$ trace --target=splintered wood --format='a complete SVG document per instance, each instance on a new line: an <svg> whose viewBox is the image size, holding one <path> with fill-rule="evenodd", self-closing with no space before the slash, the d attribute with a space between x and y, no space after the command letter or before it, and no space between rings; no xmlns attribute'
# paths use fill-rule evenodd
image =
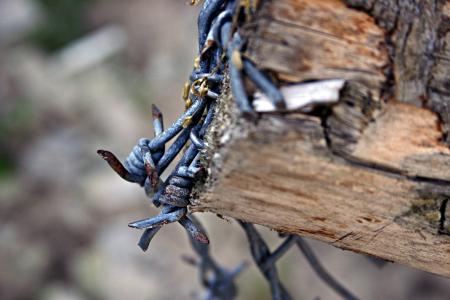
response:
<svg viewBox="0 0 450 300"><path fill-rule="evenodd" d="M214 130L215 146L209 167L210 176L205 189L191 209L195 211L209 211L263 225L284 232L308 236L341 248L371 255L450 277L450 221L442 223L440 209L444 200L450 198L450 150L448 146L448 121L450 87L442 83L450 74L441 64L448 64L448 43L450 20L442 11L448 11L448 6L428 10L426 15L416 18L435 19L427 29L443 40L433 49L435 53L421 81L430 83L429 92L420 95L413 90L406 91L399 72L411 73L416 66L398 64L411 58L400 59L394 55L415 56L422 47L409 48L421 43L423 39L412 42L407 38L416 38L419 34L399 36L397 30L402 30L409 7L397 15L403 4L396 1L332 0L265 0L251 23L246 26L245 37L249 40L246 55L262 69L267 71L286 84L335 79L346 80L337 104L328 104L327 111L319 117L299 113L265 115L255 124L232 118L227 125L217 125ZM218 121L234 114L231 104L222 105L218 113ZM379 15L383 5L392 8L391 14ZM424 0L424 8L431 1Z"/></svg>

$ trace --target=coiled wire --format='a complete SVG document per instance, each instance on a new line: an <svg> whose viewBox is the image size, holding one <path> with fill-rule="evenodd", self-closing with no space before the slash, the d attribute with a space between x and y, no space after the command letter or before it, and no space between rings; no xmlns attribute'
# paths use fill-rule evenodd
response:
<svg viewBox="0 0 450 300"><path fill-rule="evenodd" d="M233 300L237 292L235 278L244 268L244 263L231 270L219 266L210 255L208 246L209 240L203 227L195 217L188 212L191 191L202 169L199 163L200 152L207 147L204 138L208 128L214 118L217 99L221 91L221 86L227 67L234 98L243 115L254 117L254 112L243 82L245 76L271 100L277 108L284 108L284 99L276 86L250 61L240 55L245 43L239 32L239 16L242 12L240 1L234 0L205 0L198 18L199 46L199 58L186 86L186 110L168 129L164 130L162 114L156 106L152 106L154 135L153 139L141 138L122 164L110 151L101 150L97 151L119 175L126 180L143 186L146 193L152 200L154 205L161 208L160 215L129 223L130 227L144 230L138 244L143 251L147 250L152 239L164 224L178 222L187 232L194 250L199 257L200 278L207 291L205 299ZM320 277L345 299L357 299L328 274L320 265L311 250L300 237L290 236L272 253L252 224L239 221L247 236L253 258L270 285L273 299L280 300L292 299L279 279L275 264L292 245L297 244ZM181 159L165 181L160 180L161 175L183 149L186 149ZM165 143L175 138L173 144L166 150Z"/></svg>

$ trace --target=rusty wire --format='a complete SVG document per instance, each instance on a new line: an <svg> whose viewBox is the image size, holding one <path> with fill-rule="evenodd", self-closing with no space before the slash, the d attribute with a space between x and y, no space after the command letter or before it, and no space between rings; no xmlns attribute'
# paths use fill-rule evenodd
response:
<svg viewBox="0 0 450 300"><path fill-rule="evenodd" d="M236 276L244 269L244 263L231 270L219 266L209 254L209 240L203 227L188 209L192 189L197 179L205 172L199 164L199 158L205 147L204 138L208 128L214 118L216 102L221 90L221 84L227 71L233 96L243 116L255 116L250 100L243 82L245 76L280 109L284 108L284 100L277 88L264 73L250 61L240 55L246 44L239 32L240 24L249 18L248 13L254 11L254 7L247 7L251 1L227 0L204 0L198 19L199 43L199 53L188 82L183 89L186 110L170 127L164 130L162 114L156 106L152 108L153 115L154 139L141 138L123 164L109 151L99 150L98 154L107 162L116 173L124 179L142 186L154 205L161 208L160 214L154 217L129 223L130 227L144 230L138 244L143 251L147 250L152 239L165 224L177 222L187 231L192 247L200 260L187 259L200 268L200 280L207 291L205 299L227 300L235 298L237 291L235 283ZM345 299L357 299L353 295L327 273L304 240L294 235L287 236L276 250L272 252L252 224L238 221L246 233L254 260L270 285L273 299L280 300L292 299L278 277L276 263L293 245L297 245L320 278ZM161 175L183 149L184 153L172 172L165 181L161 180ZM167 150L166 142L176 139ZM194 4L200 1L190 1Z"/></svg>

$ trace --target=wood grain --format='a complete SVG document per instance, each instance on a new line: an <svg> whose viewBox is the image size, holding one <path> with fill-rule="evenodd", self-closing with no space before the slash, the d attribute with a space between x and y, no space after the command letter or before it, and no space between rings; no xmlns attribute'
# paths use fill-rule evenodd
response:
<svg viewBox="0 0 450 300"><path fill-rule="evenodd" d="M338 104L318 108L310 115L296 113L263 115L256 124L240 119L229 94L222 96L215 122L208 136L209 149L205 161L210 174L192 207L193 211L208 211L264 225L280 231L313 237L341 248L372 255L450 277L450 221L441 229L439 209L444 200L450 198L450 83L450 5L444 0L403 1L385 0L264 0L252 22L246 25L243 35L248 41L246 55L262 69L271 73L281 84L334 78L347 80Z"/></svg>
<svg viewBox="0 0 450 300"><path fill-rule="evenodd" d="M443 199L450 197L450 186L411 180L405 177L350 163L333 154L327 146L323 129L318 119L300 115L290 117L264 116L257 125L247 129L245 134L241 131L227 141L227 145L211 163L214 182L195 204L194 211L209 211L267 226L276 230L315 238L341 248L372 255L445 276L450 276L450 236L438 234L439 220L439 208Z"/></svg>
<svg viewBox="0 0 450 300"><path fill-rule="evenodd" d="M380 88L385 79L383 70L388 64L387 49L384 40L384 31L375 24L375 20L366 14L352 9L348 9L343 2L336 0L308 1L288 0L286 1L266 1L259 12L255 22L248 25L246 31L249 41L247 55L255 61L261 69L269 69L275 72L280 79L293 82L322 79L336 78L359 81L370 87L374 95L378 95Z"/></svg>

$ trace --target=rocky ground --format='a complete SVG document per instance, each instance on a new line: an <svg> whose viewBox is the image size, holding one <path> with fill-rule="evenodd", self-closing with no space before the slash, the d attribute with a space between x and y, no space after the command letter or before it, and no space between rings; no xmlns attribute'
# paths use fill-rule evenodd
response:
<svg viewBox="0 0 450 300"><path fill-rule="evenodd" d="M182 262L181 255L192 254L185 234L177 224L166 226L154 240L149 251L143 254L136 245L140 233L127 227L128 222L156 214L139 187L123 181L111 171L95 153L98 148L110 149L124 158L140 136L151 136L150 103L156 103L165 114L166 126L183 110L180 90L191 68L195 51L195 20L198 10L179 0L101 0L86 2L80 11L80 21L73 16L75 1L0 0L0 299L80 300L85 299L199 299L201 295L196 269ZM447 299L450 292L449 280L390 263L380 270L363 256L339 250L317 242L311 242L323 262L341 281L363 299ZM211 238L213 252L219 261L231 268L244 260L251 261L243 233L236 224L207 214L202 216ZM312 272L299 252L292 250L279 264L281 276L296 299L334 299L338 298ZM74 17L74 24L83 24L82 28L61 34L63 38L51 43L48 38L39 40L33 32L56 18L39 5L45 2L57 7L66 3L70 9L56 12L62 23L48 28L60 29ZM255 267L251 267L239 277L240 299L269 299L267 286ZM261 229L274 247L277 242L275 233Z"/></svg>

